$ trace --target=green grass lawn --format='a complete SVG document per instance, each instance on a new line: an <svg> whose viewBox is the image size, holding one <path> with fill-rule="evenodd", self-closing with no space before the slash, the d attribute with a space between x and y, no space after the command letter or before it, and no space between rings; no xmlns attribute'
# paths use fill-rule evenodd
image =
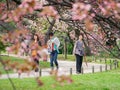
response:
<svg viewBox="0 0 120 90"><path fill-rule="evenodd" d="M40 87L38 87L38 86L35 79L33 78L17 79L12 79L17 89L18 90L120 90L120 70L118 69L116 70L114 70L106 72L99 73L89 74L77 75L73 75L72 78L74 82L70 84L67 84L67 82L64 86L58 85L57 86L53 88L52 85L52 84L57 83L50 77L41 77L41 79L44 83L44 85ZM0 82L0 90L12 90L12 88L8 80L9 79L1 79Z"/></svg>
<svg viewBox="0 0 120 90"><path fill-rule="evenodd" d="M10 56L1 56L2 60L11 60L11 62L13 62L24 63L25 62L24 59ZM40 68L49 68L50 66L49 62L40 61L39 66L40 64ZM5 72L0 62L0 71L3 75ZM13 71L9 71L9 73L13 73Z"/></svg>
<svg viewBox="0 0 120 90"><path fill-rule="evenodd" d="M91 62L105 64L111 64L112 63L113 64L114 63L113 60L117 60L119 59L112 58L108 58L95 56L86 56L86 58L87 62ZM58 57L59 60L64 60L71 61L75 61L75 56L73 55L67 55L67 59L63 58L66 57L62 54L59 54ZM105 61L106 58L106 63ZM111 63L110 61L111 59Z"/></svg>
<svg viewBox="0 0 120 90"><path fill-rule="evenodd" d="M75 61L75 56L73 55L67 55L67 59L66 60L73 61ZM61 60L65 60L64 56L65 57L66 56L62 54L58 54L58 59Z"/></svg>

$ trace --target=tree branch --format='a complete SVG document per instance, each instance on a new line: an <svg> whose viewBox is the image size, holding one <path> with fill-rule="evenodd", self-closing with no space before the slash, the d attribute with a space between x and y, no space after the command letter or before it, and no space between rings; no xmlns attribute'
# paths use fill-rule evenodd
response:
<svg viewBox="0 0 120 90"><path fill-rule="evenodd" d="M45 37L45 44L46 44L49 38L49 34L51 31L54 25L56 20L54 19L53 19L49 27Z"/></svg>
<svg viewBox="0 0 120 90"><path fill-rule="evenodd" d="M12 86L13 90L16 90L16 88L12 80L9 75L8 71L6 70L5 70L5 66L6 66L3 62L2 57L1 59L1 54L0 56L0 62L3 66L5 71L10 82Z"/></svg>

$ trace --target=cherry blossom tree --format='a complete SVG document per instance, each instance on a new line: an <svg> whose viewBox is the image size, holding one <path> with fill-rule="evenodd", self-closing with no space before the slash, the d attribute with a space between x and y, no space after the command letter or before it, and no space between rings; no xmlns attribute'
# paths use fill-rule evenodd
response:
<svg viewBox="0 0 120 90"><path fill-rule="evenodd" d="M119 12L120 4L118 0L105 0L107 1L101 0L38 0L22 0L24 1L18 0L10 0L12 1L7 1L1 4L0 12L2 13L0 17L3 22L8 22L13 21L19 24L17 25L20 26L22 25L23 18L30 18L29 15L32 15L36 17L50 17L64 22L69 26L73 27L73 30L78 32L80 32L75 34L84 33L82 34L86 35L86 38L89 39L88 36L91 36L92 38L96 38L94 36L94 27L96 26L98 27L98 31L97 31L101 36L104 42L100 42L103 47L106 48L107 51L112 52L108 50L110 49L109 48L117 47L118 51L120 50L118 45L116 43L116 39L120 38L118 37L120 32L119 29ZM50 27L48 30L50 31L54 26L55 25L50 22ZM104 46L107 45L107 47ZM47 42L47 37L46 40ZM88 46L87 43L86 45ZM48 35L47 33L46 35ZM87 41L89 41L88 39Z"/></svg>
<svg viewBox="0 0 120 90"><path fill-rule="evenodd" d="M7 44L8 42L13 45L10 45L12 46L5 49L10 52L15 50L15 53L21 52L22 53L26 51L26 44L21 42L20 41L21 34L25 36L30 32L28 25L25 25L25 19L27 19L27 21L30 21L31 27L36 27L41 26L36 23L37 22L33 20L36 18L46 18L49 24L49 26L46 25L47 29L47 31L46 36L42 36L42 32L39 37L40 37L45 41L44 45L45 45L48 39L48 34L51 30L56 29L56 31L59 27L60 26L56 27L56 23L60 22L64 22L61 29L62 32L62 30L67 33L68 37L72 40L72 44L76 39L80 33L82 33L84 37L84 43L86 47L90 47L87 49L91 49L91 53L98 54L98 47L102 48L107 51L111 53L115 57L119 58L120 54L120 49L119 45L120 39L119 35L120 35L120 6L120 1L118 0L2 0L2 2L0 2L0 26L4 28L4 29L8 29L2 24L10 22L14 22L17 29L7 33L3 35L2 39L2 43ZM21 74L21 72L28 72L32 69L30 67L29 69L29 64L33 70L36 66L35 64L30 62L26 62L26 63L16 68L19 74ZM3 66L8 65L9 67L4 68L6 69L12 69L16 67L17 63L9 63L9 61L3 62L0 57L0 62L1 62ZM69 77L63 77L55 76L55 80L58 81L57 79L60 78L67 78L63 80L65 80L69 82L73 82L72 81ZM43 85L43 83L37 78L38 85ZM115 49L118 53L114 53L111 51ZM24 49L19 50L21 45ZM44 21L40 19L41 23L42 22ZM53 73L56 75L56 72ZM63 27L67 27L64 29ZM40 28L36 29L37 30Z"/></svg>

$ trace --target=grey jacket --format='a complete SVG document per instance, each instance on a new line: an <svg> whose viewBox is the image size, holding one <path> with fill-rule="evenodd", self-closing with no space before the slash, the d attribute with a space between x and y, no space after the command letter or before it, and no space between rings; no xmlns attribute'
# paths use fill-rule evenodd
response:
<svg viewBox="0 0 120 90"><path fill-rule="evenodd" d="M84 56L84 51L83 42L78 40L79 41L76 41L74 48L74 49L73 53L81 56Z"/></svg>

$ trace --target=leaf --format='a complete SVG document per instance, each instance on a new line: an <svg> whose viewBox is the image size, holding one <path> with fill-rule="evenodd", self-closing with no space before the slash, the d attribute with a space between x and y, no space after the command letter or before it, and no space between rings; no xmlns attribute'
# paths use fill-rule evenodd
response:
<svg viewBox="0 0 120 90"><path fill-rule="evenodd" d="M45 84L41 81L43 80L41 80L37 77L36 79L38 86L43 86Z"/></svg>

